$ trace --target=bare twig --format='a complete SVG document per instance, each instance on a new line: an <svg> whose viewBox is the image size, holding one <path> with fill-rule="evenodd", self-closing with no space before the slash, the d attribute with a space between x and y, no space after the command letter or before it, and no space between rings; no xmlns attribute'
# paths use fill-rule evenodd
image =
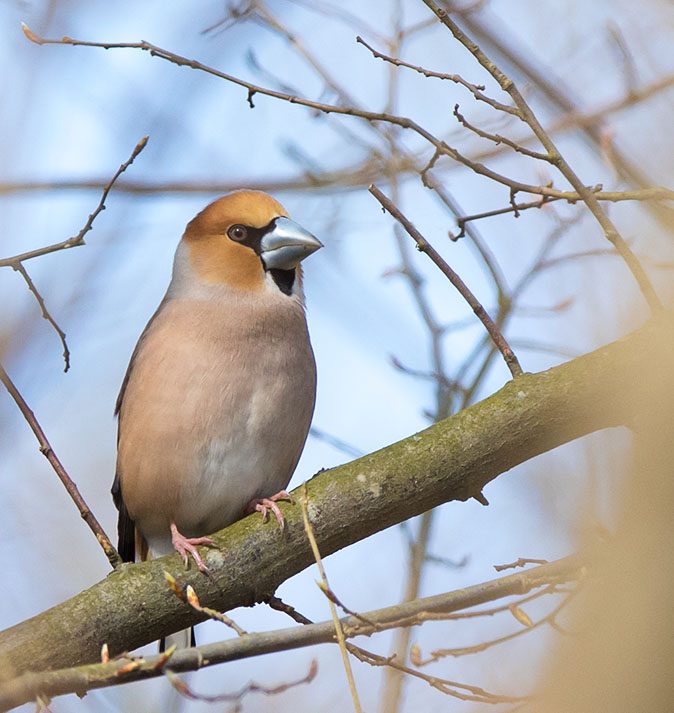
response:
<svg viewBox="0 0 674 713"><path fill-rule="evenodd" d="M516 356L495 324L478 301L459 277L430 245L426 240L388 198L376 187L376 186L371 185L368 190L390 214L401 223L410 236L414 239L418 246L420 251L425 252L456 288L468 303L486 328L492 340L501 353L513 377L518 376L522 371Z"/></svg>
<svg viewBox="0 0 674 713"><path fill-rule="evenodd" d="M147 42L115 43L92 42L77 40L67 37L57 40L41 38L24 25L24 32L30 40L40 45L51 44L94 47L106 49L137 49L148 52L153 56L180 66L202 71L240 86L246 89L248 99L252 99L256 93L310 108L323 113L358 117L371 122L383 122L409 129L427 141L441 153L461 163L476 173L508 187L512 193L522 192L559 198L570 201L585 200L589 188L579 191L562 191L548 187L524 183L504 176L478 162L471 160L408 117L381 112L366 111L349 106L342 106L309 100L296 95L274 90L251 83Z"/></svg>
<svg viewBox="0 0 674 713"><path fill-rule="evenodd" d="M552 563L444 594L403 603L396 607L366 613L366 617L382 629L403 624L409 626L421 623L425 617L439 613L451 614L475 606L516 594L521 595L539 587L575 580L582 576L586 560L576 555ZM34 699L38 693L54 696L77 691L81 693L90 690L160 676L163 671L156 666L162 656L152 656L134 660L135 667L120 674L126 662L115 659L108 662L39 673L27 673L10 681L0 683L0 711ZM195 670L227 661L241 659L268 653L335 641L335 623L331 621L257 634L249 634L213 644L177 650L171 656L171 671L176 672ZM347 637L374 633L371 627L353 617L347 617L339 621Z"/></svg>
<svg viewBox="0 0 674 713"><path fill-rule="evenodd" d="M110 181L104 186L101 198L94 211L89 216L84 226L78 234L61 242L19 254L6 258L0 259L0 267L7 266L14 267L18 263L57 251L83 245L85 234L92 229L94 220L105 208L105 202L109 193L117 179L133 162L138 155L145 147L149 138L145 136L135 147L129 159L121 165Z"/></svg>
<svg viewBox="0 0 674 713"><path fill-rule="evenodd" d="M421 672L399 663L392 657L384 657L365 650L352 644L347 644L348 650L362 661L374 666L382 666L391 667L401 672L425 681L433 688L445 694L461 700L492 704L520 702L530 700L530 697L514 697L492 694L479 687L465 684L421 673Z"/></svg>
<svg viewBox="0 0 674 713"><path fill-rule="evenodd" d="M545 564L549 561L544 559L525 558L519 557L515 562L499 565L494 565L494 569L499 572L512 568L518 568L526 566L528 564L536 564L538 565Z"/></svg>
<svg viewBox="0 0 674 713"><path fill-rule="evenodd" d="M65 332L59 326L48 310L44 300L34 284L24 266L20 261L12 265L13 269L21 275L26 283L30 291L34 296L41 310L43 318L50 322L60 339L63 347L64 368L64 372L68 372L70 365L70 353L67 345Z"/></svg>
<svg viewBox="0 0 674 713"><path fill-rule="evenodd" d="M459 228L459 233L455 235L450 232L449 235L450 239L455 241L465 236L466 228L466 224L469 222L495 216L514 212L517 218L520 211L526 210L532 208L540 208L547 203L557 199L544 196L540 199L532 202L519 204L516 203L504 208L487 211L472 215L457 217L457 224Z"/></svg>
<svg viewBox="0 0 674 713"><path fill-rule="evenodd" d="M356 713L363 713L360 704L346 647L345 637L342 625L337 616L334 601L328 596L328 600L337 640L342 654L343 663ZM324 593L329 589L328 581L322 563L319 549L313 531L308 512L308 497L306 481L303 486L301 504L305 531L310 542L316 564L319 570L323 586L321 588Z"/></svg>
<svg viewBox="0 0 674 713"><path fill-rule="evenodd" d="M386 667L387 671L396 673L401 681L404 674L423 680L441 692L463 700L474 700L486 703L504 702L504 698L487 692L480 688L424 674L399 662L395 654L385 657L375 654L353 644L346 643L347 650L361 661L370 665ZM448 614L425 611L418 614L425 620L444 620L466 618L472 616L489 616L509 609L515 605L511 604L489 610ZM294 608L279 601L273 607L290 615L294 620L304 624L311 624L310 620L298 613ZM516 602L517 606L554 591L554 585L550 585L541 591L523 598ZM399 620L399 631L408 631L411 626L417 623L414 617ZM393 689L397 695L385 695L388 705L395 706L398 700L397 692L402 690L398 684ZM381 629L378 624L361 615L353 615L357 620L372 625L373 631ZM387 694L392 690L390 685L386 690ZM347 634L352 633L347 629Z"/></svg>
<svg viewBox="0 0 674 713"><path fill-rule="evenodd" d="M264 602L271 608L286 614L299 624L306 625L314 623L299 612L293 607L285 603L280 598L273 596L268 599Z"/></svg>
<svg viewBox="0 0 674 713"><path fill-rule="evenodd" d="M534 159L552 162L551 158L546 154L532 150L520 145L514 141L498 134L493 134L485 131L471 124L459 111L459 104L455 104L453 114L463 126L481 137L493 141L496 145L503 144L511 148L517 152Z"/></svg>
<svg viewBox="0 0 674 713"><path fill-rule="evenodd" d="M254 682L250 682L238 692L212 695L200 694L195 693L187 684L168 668L165 671L166 676L175 690L183 696L191 700L201 701L209 703L228 702L240 703L247 694L255 692L267 695L276 695L303 684L308 684L313 681L318 671L318 666L316 660L312 660L307 675L301 679L271 687L263 686Z"/></svg>
<svg viewBox="0 0 674 713"><path fill-rule="evenodd" d="M42 316L51 324L61 340L63 348L63 355L65 364L64 371L68 371L70 364L70 353L67 345L65 332L59 326L48 310L43 298L28 274L23 264L24 261L60 250L66 249L84 244L84 236L91 230L95 219L105 208L105 201L113 185L117 179L132 163L145 146L149 137L147 135L137 144L128 160L122 164L112 178L105 186L99 203L78 234L58 243L0 260L0 267L9 266L20 273L37 302L42 312Z"/></svg>
<svg viewBox="0 0 674 713"><path fill-rule="evenodd" d="M425 666L447 656L458 657L478 653L499 644L509 641L545 624L554 625L555 619L558 615L572 600L579 590L577 589L565 596L562 602L547 615L536 622L532 622L526 614L515 605L508 607L515 617L524 627L510 634L471 646L448 649L440 649L432 651L428 659L418 661L417 666Z"/></svg>
<svg viewBox="0 0 674 713"><path fill-rule="evenodd" d="M603 151L603 114L631 105L624 98L617 101L614 105L608 104L604 110L596 110L588 115L587 120L581 114L559 80L549 66L542 68L540 64L524 55L514 44L509 45L504 33L490 29L477 15L463 15L460 22L475 36L496 50L510 65L515 68L555 106L568 116L578 119L575 125L579 126L599 151ZM621 178L637 188L647 188L651 182L649 177L644 171L642 162L638 163L614 146L612 153L612 164L618 171ZM674 213L670 207L658 203L654 203L647 206L667 231L671 230ZM657 81L652 86L655 92L672 85L674 77L670 74L669 83L659 87ZM650 95L646 86L644 99Z"/></svg>
<svg viewBox="0 0 674 713"><path fill-rule="evenodd" d="M87 505L74 482L69 476L54 452L45 434L35 416L1 364L0 365L0 379L9 393L12 397L37 438L40 447L40 451L46 458L56 473L79 510L81 517L85 521L96 537L112 567L116 569L122 562L121 558L96 518Z"/></svg>
<svg viewBox="0 0 674 713"><path fill-rule="evenodd" d="M488 104L494 108L521 118L521 117L516 107L511 106L500 103L484 94L485 86L472 84L456 74L449 74L437 72L420 67L386 55L376 50L372 47L358 35L355 40L366 47L372 53L375 58L381 59L398 67L403 67L410 68L428 78L437 78L443 80L447 80L459 84L469 90L476 100L482 101Z"/></svg>
<svg viewBox="0 0 674 713"><path fill-rule="evenodd" d="M449 16L449 14L432 0L422 0L426 5L450 31L455 38L461 43L492 76L503 90L508 93L524 119L545 149L552 162L576 191L602 228L606 237L615 247L632 273L644 297L652 310L658 312L662 310L663 306L643 268L599 203L593 191L584 184L565 160L511 79L509 79L459 27Z"/></svg>
<svg viewBox="0 0 674 713"><path fill-rule="evenodd" d="M197 611L203 614L209 618L224 624L235 631L240 637L248 633L240 627L230 618L223 613L211 608L202 606L193 587L189 585L184 589L171 574L165 571L164 576L170 589L174 595Z"/></svg>
<svg viewBox="0 0 674 713"><path fill-rule="evenodd" d="M463 700L474 700L486 703L496 703L506 701L504 697L489 693L480 688L424 674L399 662L395 654L385 657L376 654L347 642L347 650L361 661L370 665L386 667L387 671L394 671L401 679L404 674L423 680L441 692ZM419 623L417 615L427 621L440 621L464 619L474 617L489 616L506 611L513 611L513 607L518 607L525 603L557 591L554 585L549 585L540 591L522 598L513 603L489 609L472 612L462 612L450 614L439 612L424 611L415 616L398 620L399 630L409 631L410 627ZM312 624L310 620L300 614L293 608L278 600L272 605L276 610L283 611L300 624ZM374 630L381 630L378 624L361 615L353 616L359 621L370 624ZM394 706L398 700L397 696L391 696L390 704ZM351 635L352 631L346 628L347 635Z"/></svg>
<svg viewBox="0 0 674 713"><path fill-rule="evenodd" d="M357 612L349 608L341 601L333 590L329 586L326 582L321 582L317 584L326 597L337 606L341 608L345 613L355 618L361 622L372 627L376 632L378 629L378 624L370 620L364 615Z"/></svg>

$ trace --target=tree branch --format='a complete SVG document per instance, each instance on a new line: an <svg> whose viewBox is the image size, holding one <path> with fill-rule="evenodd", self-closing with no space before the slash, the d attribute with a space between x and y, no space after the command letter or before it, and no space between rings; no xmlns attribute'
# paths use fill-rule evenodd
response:
<svg viewBox="0 0 674 713"><path fill-rule="evenodd" d="M61 481L78 509L81 517L87 524L96 537L108 560L113 568L119 566L122 561L120 556L95 516L86 503L75 483L70 477L53 450L34 413L30 408L0 362L0 380L15 402L34 434L39 444L40 451L48 461ZM0 655L0 673L2 669L2 660Z"/></svg>
<svg viewBox="0 0 674 713"><path fill-rule="evenodd" d="M432 0L422 0L425 4L451 32L455 39L459 41L491 75L503 90L509 95L520 112L522 117L545 149L550 160L579 195L603 230L606 238L612 243L627 265L652 311L657 312L664 308L652 284L640 263L619 232L602 208L593 191L584 184L566 161L527 103L513 81L505 75L459 27L450 17L448 13Z"/></svg>
<svg viewBox="0 0 674 713"><path fill-rule="evenodd" d="M0 259L0 267L10 266L17 270L17 264L27 260L61 250L79 246L84 244L84 236L92 229L94 220L105 208L105 202L110 191L120 175L133 163L135 159L146 146L149 136L145 136L134 148L129 158L121 165L113 176L103 187L102 195L97 206L89 216L85 224L78 234L58 243L50 245L9 257Z"/></svg>
<svg viewBox="0 0 674 713"><path fill-rule="evenodd" d="M402 441L340 467L321 472L308 482L309 512L318 545L325 556L370 535L448 501L470 499L498 475L535 456L598 429L628 424L640 413L647 412L657 394L674 393L674 376L669 361L674 350L674 319L666 313L625 338L572 361L539 374L523 374L489 398ZM180 583L193 585L203 605L222 611L268 599L281 583L314 562L298 506L282 505L287 524L284 540L273 525L260 524L259 518L245 518L214 536L218 548L202 553L214 577L208 579L195 569L185 570L178 555L121 567L94 586L66 602L0 633L0 671L13 675L98 661L103 642L114 653L135 648L203 620L204 616L187 607L168 591L164 571L169 571ZM665 373L670 381L654 383L643 376L653 373ZM653 345L664 345L655 353Z"/></svg>
<svg viewBox="0 0 674 713"><path fill-rule="evenodd" d="M250 634L217 643L175 651L169 658L164 654L134 659L131 663L125 656L116 660L42 673L27 673L0 686L0 711L5 711L13 707L35 699L38 695L49 697L75 692L81 695L87 691L160 676L168 671L181 672L199 669L203 667L264 654L335 641L335 623L331 620L320 623L311 623L270 632ZM587 561L576 554L549 564L444 594L418 599L358 616L352 615L338 620L347 638L371 634L400 626L408 627L452 617L452 613L510 596L525 594L533 589L565 582L579 578Z"/></svg>
<svg viewBox="0 0 674 713"><path fill-rule="evenodd" d="M29 40L39 45L51 44L93 47L105 49L134 49L148 52L152 56L180 66L198 70L245 88L249 103L256 94L267 96L316 110L325 114L333 114L358 117L369 122L385 122L412 131L431 144L439 154L446 155L481 175L509 188L512 194L521 192L544 196L554 197L574 202L585 199L588 191L592 193L597 191L593 188L584 187L583 191L561 191L548 186L540 186L521 182L500 174L481 163L468 158L410 118L383 112L373 112L349 106L342 106L309 100L296 95L263 87L172 52L145 41L124 43L96 42L82 41L67 37L56 40L39 37L23 24L23 32Z"/></svg>
<svg viewBox="0 0 674 713"><path fill-rule="evenodd" d="M490 337L501 353L514 378L523 373L517 358L497 326L482 306L460 278L390 200L375 186L371 185L368 190L379 202L384 210L388 211L394 218L400 222L408 233L415 241L419 250L427 254L454 286L468 303L485 327Z"/></svg>

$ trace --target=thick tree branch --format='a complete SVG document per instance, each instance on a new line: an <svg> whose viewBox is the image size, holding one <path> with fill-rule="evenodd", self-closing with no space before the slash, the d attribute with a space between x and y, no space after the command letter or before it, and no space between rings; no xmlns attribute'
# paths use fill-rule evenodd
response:
<svg viewBox="0 0 674 713"><path fill-rule="evenodd" d="M489 482L516 465L574 439L602 428L628 424L648 409L657 394L674 393L674 376L669 363L674 347L674 319L667 313L625 338L572 361L539 374L524 374L485 400L402 441L340 467L319 473L308 482L309 513L318 545L324 556L444 502L472 498ZM130 650L205 618L178 600L167 588L164 572L169 571L180 583L193 585L203 606L224 610L261 601L273 594L279 584L314 562L303 525L300 506L282 505L287 524L284 539L273 524L264 525L250 516L215 535L218 548L202 552L214 578L207 578L193 569L186 571L177 555L119 568L103 581L60 605L0 633L0 670L6 676L98 661L102 644L107 643L112 653ZM669 382L653 382L649 374L666 373Z"/></svg>

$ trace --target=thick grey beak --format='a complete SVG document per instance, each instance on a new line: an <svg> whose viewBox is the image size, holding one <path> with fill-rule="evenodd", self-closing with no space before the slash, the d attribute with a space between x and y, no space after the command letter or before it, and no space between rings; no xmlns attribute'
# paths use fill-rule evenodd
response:
<svg viewBox="0 0 674 713"><path fill-rule="evenodd" d="M285 217L276 218L274 229L264 235L260 244L261 250L260 254L267 269L278 269L287 270L294 269L305 258L324 246L319 240L295 222Z"/></svg>

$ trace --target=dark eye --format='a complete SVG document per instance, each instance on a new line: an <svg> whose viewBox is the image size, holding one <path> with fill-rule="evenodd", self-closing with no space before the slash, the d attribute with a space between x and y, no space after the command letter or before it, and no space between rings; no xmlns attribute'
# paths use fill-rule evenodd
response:
<svg viewBox="0 0 674 713"><path fill-rule="evenodd" d="M238 242L242 242L247 238L248 232L246 227L242 225L234 225L229 228L227 232L228 236L233 240Z"/></svg>

